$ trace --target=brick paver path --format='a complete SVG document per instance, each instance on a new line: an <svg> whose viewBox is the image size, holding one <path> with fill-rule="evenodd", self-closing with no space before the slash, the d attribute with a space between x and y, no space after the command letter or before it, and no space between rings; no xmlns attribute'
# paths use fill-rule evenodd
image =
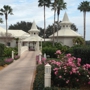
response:
<svg viewBox="0 0 90 90"><path fill-rule="evenodd" d="M36 52L32 51L31 52L27 51L25 52L24 52L19 60L15 61L4 69L0 71L0 90L30 90L30 87L33 75L34 72L36 67L35 60Z"/></svg>

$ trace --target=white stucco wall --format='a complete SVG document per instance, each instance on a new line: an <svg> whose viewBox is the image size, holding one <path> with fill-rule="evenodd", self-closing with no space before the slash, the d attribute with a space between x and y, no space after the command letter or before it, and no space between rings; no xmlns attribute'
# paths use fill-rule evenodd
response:
<svg viewBox="0 0 90 90"><path fill-rule="evenodd" d="M11 46L9 47L16 47L16 40L12 40L11 42Z"/></svg>
<svg viewBox="0 0 90 90"><path fill-rule="evenodd" d="M11 40L13 41L7 41L10 42L10 47L16 47L16 40ZM5 44L5 41L2 39L0 39L0 43Z"/></svg>
<svg viewBox="0 0 90 90"><path fill-rule="evenodd" d="M1 39L0 38L0 43L5 44L5 42Z"/></svg>
<svg viewBox="0 0 90 90"><path fill-rule="evenodd" d="M66 45L70 47L73 46L73 38L71 37L66 37L68 38L64 38L64 45Z"/></svg>
<svg viewBox="0 0 90 90"><path fill-rule="evenodd" d="M62 44L63 45L69 46L69 47L73 46L73 38L75 37L58 37L58 42ZM57 42L57 37L56 38L55 36L54 41ZM51 39L53 40L52 37Z"/></svg>

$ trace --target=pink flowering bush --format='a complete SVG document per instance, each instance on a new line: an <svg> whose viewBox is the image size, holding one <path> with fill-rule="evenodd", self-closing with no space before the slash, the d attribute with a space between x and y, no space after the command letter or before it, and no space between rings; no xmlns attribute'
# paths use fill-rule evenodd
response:
<svg viewBox="0 0 90 90"><path fill-rule="evenodd" d="M60 49L59 51L58 49L55 54L60 55L61 53Z"/></svg>
<svg viewBox="0 0 90 90"><path fill-rule="evenodd" d="M77 58L71 55L72 54L68 54L66 55L61 59L59 60L61 61L50 60L49 63L50 64L52 65L52 75L51 80L52 78L52 84L60 87L64 87L75 88L75 87L79 88L81 84L82 85L88 85L86 84L90 85L90 64L81 65L81 58ZM59 54L61 54L60 51Z"/></svg>
<svg viewBox="0 0 90 90"><path fill-rule="evenodd" d="M41 56L41 61L39 61L39 55L37 55L36 58L36 63L39 64L46 64L46 58L42 57Z"/></svg>
<svg viewBox="0 0 90 90"><path fill-rule="evenodd" d="M10 64L14 61L13 60L12 58L8 58L4 60L6 64Z"/></svg>
<svg viewBox="0 0 90 90"><path fill-rule="evenodd" d="M15 55L14 58L16 60L20 58L20 56L19 55Z"/></svg>

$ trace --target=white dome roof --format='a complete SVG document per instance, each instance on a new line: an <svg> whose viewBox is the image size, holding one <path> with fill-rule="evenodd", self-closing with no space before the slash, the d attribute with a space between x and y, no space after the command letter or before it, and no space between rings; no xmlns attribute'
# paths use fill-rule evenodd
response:
<svg viewBox="0 0 90 90"><path fill-rule="evenodd" d="M58 36L61 37L72 37L81 36L81 35L74 31L72 30L69 29L65 30L59 30L58 32ZM56 38L57 36L57 31L54 35ZM52 37L53 35L49 36Z"/></svg>
<svg viewBox="0 0 90 90"><path fill-rule="evenodd" d="M69 20L67 13L65 12L63 19L63 21L61 23L61 29L58 31L58 37L71 37L82 36L79 34L75 31L70 28L71 22ZM55 35L54 36L56 37L57 37L57 32L53 34ZM50 37L54 37L53 36L52 34Z"/></svg>

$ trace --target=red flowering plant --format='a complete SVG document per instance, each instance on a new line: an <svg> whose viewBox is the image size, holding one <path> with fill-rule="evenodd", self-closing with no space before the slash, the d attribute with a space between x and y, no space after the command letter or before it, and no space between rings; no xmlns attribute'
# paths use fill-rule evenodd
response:
<svg viewBox="0 0 90 90"><path fill-rule="evenodd" d="M71 55L72 54L68 54L66 55L61 59L59 60L61 61L57 61L53 60L49 61L49 64L53 65L52 66L52 75L51 80L52 78L52 84L53 84L60 87L63 87L76 88L74 87L79 88L81 84L82 85L85 85L90 84L90 64L81 65L81 58L76 58Z"/></svg>

